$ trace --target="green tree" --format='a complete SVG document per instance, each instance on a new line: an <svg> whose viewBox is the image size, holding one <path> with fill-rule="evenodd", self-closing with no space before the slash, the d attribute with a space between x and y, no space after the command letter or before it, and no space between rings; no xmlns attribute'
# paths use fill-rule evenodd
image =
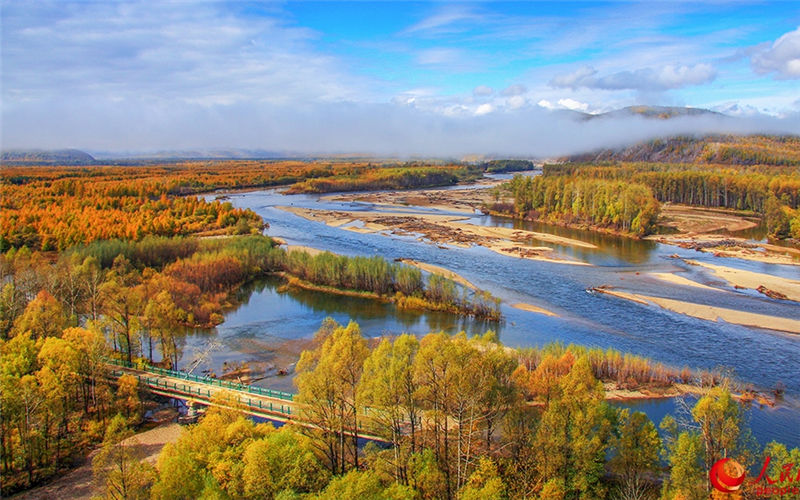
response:
<svg viewBox="0 0 800 500"><path fill-rule="evenodd" d="M605 487L601 480L604 472L605 454L609 444L611 426L610 409L604 401L603 385L593 376L588 359L583 356L576 360L569 372L559 382L560 390L558 396L552 399L543 414L534 439L534 452L537 458L537 468L543 484L556 478L562 484L567 498L601 498L605 496Z"/></svg>
<svg viewBox="0 0 800 500"><path fill-rule="evenodd" d="M662 484L662 499L667 500L679 499L688 500L699 500L708 498L707 481L703 460L703 445L700 435L692 431L685 431L679 432L677 423L674 418L668 415L663 420L660 426L666 433L664 453L669 465L669 478Z"/></svg>
<svg viewBox="0 0 800 500"><path fill-rule="evenodd" d="M506 486L499 474L495 464L489 457L481 457L476 469L470 476L467 482L460 492L459 497L460 500L503 500L507 498Z"/></svg>
<svg viewBox="0 0 800 500"><path fill-rule="evenodd" d="M118 416L110 420L102 447L92 462L95 480L102 489L104 498L116 500L129 500L148 499L151 486L155 478L155 470L148 464L141 461L142 453L138 451L133 433L127 427L125 418Z"/></svg>
<svg viewBox="0 0 800 500"><path fill-rule="evenodd" d="M318 491L328 483L330 475L315 456L313 445L309 438L292 429L284 427L277 431L269 433L266 437L254 441L245 449L243 458L244 466L244 492L247 497L271 498L281 492L286 490L298 493L306 493Z"/></svg>
<svg viewBox="0 0 800 500"><path fill-rule="evenodd" d="M357 389L362 373L364 361L369 353L357 323L350 322L347 327L337 327L318 349L303 352L297 366L298 401L305 404L303 415L320 429L310 429L311 434L322 438L323 450L327 457L332 472L345 473L349 461L358 469L358 440L359 418L362 408Z"/></svg>
<svg viewBox="0 0 800 500"><path fill-rule="evenodd" d="M661 445L661 441L655 426L645 414L641 412L630 413L628 409L620 411L618 431L612 439L612 445L614 453L609 464L618 481L617 497L624 500L639 500L650 497L655 485L655 479L659 465L659 452Z"/></svg>
<svg viewBox="0 0 800 500"><path fill-rule="evenodd" d="M417 389L413 375L413 367L414 359L419 348L419 341L413 335L403 334L392 341L385 337L365 360L363 373L358 388L358 392L372 422L376 424L383 436L392 442L394 477L405 484L407 480L405 466L409 454L415 453L417 448L417 434L420 421L419 402L416 395Z"/></svg>
<svg viewBox="0 0 800 500"><path fill-rule="evenodd" d="M348 499L371 500L413 500L416 496L411 488L393 482L388 487L383 485L378 477L370 471L363 471L353 470L344 475L333 479L323 491L316 496L316 500L335 500Z"/></svg>

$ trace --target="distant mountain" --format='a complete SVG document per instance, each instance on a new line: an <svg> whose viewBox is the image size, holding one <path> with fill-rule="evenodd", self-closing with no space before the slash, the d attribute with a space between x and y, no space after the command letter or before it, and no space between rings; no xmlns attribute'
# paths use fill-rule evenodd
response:
<svg viewBox="0 0 800 500"><path fill-rule="evenodd" d="M634 116L639 116L647 118L668 119L679 117L692 116L727 116L720 113L702 108L682 107L652 106L640 105L638 106L630 106L616 110L591 116L594 118L622 118Z"/></svg>
<svg viewBox="0 0 800 500"><path fill-rule="evenodd" d="M95 158L86 152L74 149L65 149L61 150L15 150L3 151L0 156L0 163L7 165L11 165L18 164L22 165L41 164L47 165L51 164L56 165L90 165L96 163Z"/></svg>
<svg viewBox="0 0 800 500"><path fill-rule="evenodd" d="M790 166L800 165L800 136L777 136L757 135L745 136L723 135L710 135L701 137L683 136L656 139L621 148L597 150L592 152L570 156L564 160L576 162L648 162L721 164L734 165L767 165Z"/></svg>

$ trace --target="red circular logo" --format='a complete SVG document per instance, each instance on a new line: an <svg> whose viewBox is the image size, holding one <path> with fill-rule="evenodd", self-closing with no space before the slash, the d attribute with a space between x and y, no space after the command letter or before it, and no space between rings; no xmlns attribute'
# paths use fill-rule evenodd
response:
<svg viewBox="0 0 800 500"><path fill-rule="evenodd" d="M741 464L729 458L725 458L716 462L711 468L709 474L709 478L714 488L723 493L729 493L737 491L745 480L746 472Z"/></svg>

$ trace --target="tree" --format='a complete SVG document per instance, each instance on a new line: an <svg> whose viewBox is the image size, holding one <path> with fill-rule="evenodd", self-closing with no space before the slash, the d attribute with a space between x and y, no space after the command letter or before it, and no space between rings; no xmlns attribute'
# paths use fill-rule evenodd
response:
<svg viewBox="0 0 800 500"><path fill-rule="evenodd" d="M125 355L128 362L132 362L134 351L138 348L133 343L135 339L134 333L138 327L139 317L142 305L142 298L136 286L139 281L138 275L132 269L128 260L120 254L115 260L107 281L101 287L101 295L102 313L109 323L113 334L113 344L115 348L119 347Z"/></svg>
<svg viewBox="0 0 800 500"><path fill-rule="evenodd" d="M664 452L670 471L668 480L662 485L662 499L667 500L677 499L692 500L699 500L708 498L706 471L702 464L703 446L701 438L695 431L683 431L679 432L677 422L668 414L663 420L660 426L666 433Z"/></svg>
<svg viewBox="0 0 800 500"><path fill-rule="evenodd" d="M129 500L148 499L150 489L155 477L155 470L148 464L141 461L143 455L137 449L135 439L132 439L133 434L127 426L125 418L116 415L110 422L106 432L102 447L92 462L95 480L103 490L103 497L107 499L120 500Z"/></svg>
<svg viewBox="0 0 800 500"><path fill-rule="evenodd" d="M42 290L37 294L36 298L29 303L20 317L15 321L14 328L15 335L25 332L30 332L33 339L42 339L53 336L60 336L62 329L68 325L61 305L49 292Z"/></svg>
<svg viewBox="0 0 800 500"><path fill-rule="evenodd" d="M470 476L467 482L460 492L459 500L503 500L507 498L506 488L494 462L489 458L484 456L480 458L477 468Z"/></svg>
<svg viewBox="0 0 800 500"><path fill-rule="evenodd" d="M250 443L244 451L244 494L250 498L270 498L284 491L291 491L297 493L308 493L318 491L328 483L330 477L327 471L315 456L313 445L309 438L290 428L284 427Z"/></svg>
<svg viewBox="0 0 800 500"><path fill-rule="evenodd" d="M359 414L362 408L357 389L363 368L363 364L369 353L357 323L350 322L347 327L338 327L316 350L303 352L297 366L298 401L306 405L303 411L306 418L321 429L324 452L333 473L345 473L348 461L352 461L353 466L358 468L358 446ZM319 435L319 431L311 430L312 435Z"/></svg>
<svg viewBox="0 0 800 500"><path fill-rule="evenodd" d="M605 494L605 487L600 480L604 472L605 456L609 443L611 425L609 407L605 404L602 384L594 378L588 359L584 355L576 360L569 372L559 382L558 396L551 399L543 414L534 439L534 452L537 458L537 467L541 480L545 483L554 480L559 480L568 498L602 498Z"/></svg>
<svg viewBox="0 0 800 500"><path fill-rule="evenodd" d="M378 477L370 471L352 470L345 475L334 478L321 493L316 496L316 500L333 500L348 499L371 500L413 500L416 496L411 488L393 482L388 487L383 485Z"/></svg>
<svg viewBox="0 0 800 500"><path fill-rule="evenodd" d="M753 457L748 447L749 432L745 433L742 410L725 386L718 386L713 388L697 402L692 410L692 416L699 426L700 435L704 448L704 455L705 463L709 466L722 458L735 457L742 465L747 466L751 463Z"/></svg>
<svg viewBox="0 0 800 500"><path fill-rule="evenodd" d="M128 374L124 374L117 379L117 393L116 391L117 406L121 411L122 416L124 416L128 425L135 425L141 422L142 416L142 405L139 394L139 381L135 376Z"/></svg>
<svg viewBox="0 0 800 500"><path fill-rule="evenodd" d="M649 497L654 485L659 463L659 453L661 442L657 430L652 422L643 412L635 412L631 414L627 408L620 412L618 432L612 439L612 446L614 454L610 461L611 470L618 477L618 498L625 500L640 500Z"/></svg>
<svg viewBox="0 0 800 500"><path fill-rule="evenodd" d="M409 454L416 453L417 443L417 435L420 418L416 394L417 388L413 376L413 367L414 359L419 348L419 341L413 335L403 334L392 341L385 337L365 360L363 372L358 388L358 392L372 422L376 423L382 434L392 442L394 477L405 485L407 481L405 464ZM403 447L403 435L408 435L408 444Z"/></svg>

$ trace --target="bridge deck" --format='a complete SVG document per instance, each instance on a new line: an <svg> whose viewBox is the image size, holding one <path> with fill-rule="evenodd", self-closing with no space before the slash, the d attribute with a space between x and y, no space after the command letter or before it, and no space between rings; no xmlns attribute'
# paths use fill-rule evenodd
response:
<svg viewBox="0 0 800 500"><path fill-rule="evenodd" d="M317 427L311 423L302 419L302 404L294 401L294 394L194 375L151 367L145 370L126 365L127 363L114 360L108 363L114 366L110 374L115 378L126 374L136 377L142 386L147 387L152 393L202 404L228 407L247 414L282 422L288 422L307 427ZM384 438L369 432L360 422L358 436L371 441L388 442Z"/></svg>

